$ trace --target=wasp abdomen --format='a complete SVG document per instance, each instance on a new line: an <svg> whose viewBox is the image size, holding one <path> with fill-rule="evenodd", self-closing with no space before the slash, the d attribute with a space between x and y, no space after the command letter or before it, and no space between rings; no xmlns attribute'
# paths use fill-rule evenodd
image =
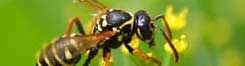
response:
<svg viewBox="0 0 245 66"><path fill-rule="evenodd" d="M70 66L77 63L80 59L81 55L78 52L78 50L76 46L78 46L76 42L72 41L74 40L68 37L64 37L66 38L61 38L56 41L52 44L48 45L41 53L38 60L37 66Z"/></svg>

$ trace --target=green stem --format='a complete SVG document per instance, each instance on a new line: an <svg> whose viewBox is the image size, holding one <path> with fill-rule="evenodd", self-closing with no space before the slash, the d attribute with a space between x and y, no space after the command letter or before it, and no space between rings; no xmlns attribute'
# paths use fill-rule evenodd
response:
<svg viewBox="0 0 245 66"><path fill-rule="evenodd" d="M169 66L170 64L170 62L171 58L169 54L168 53L164 59L163 63L164 65L162 66Z"/></svg>

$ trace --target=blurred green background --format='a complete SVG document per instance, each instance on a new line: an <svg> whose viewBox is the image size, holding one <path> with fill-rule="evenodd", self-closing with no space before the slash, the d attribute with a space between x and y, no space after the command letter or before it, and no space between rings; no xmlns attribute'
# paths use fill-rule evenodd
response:
<svg viewBox="0 0 245 66"><path fill-rule="evenodd" d="M187 23L186 27L183 31L179 31L187 34L188 42L188 47L185 51L181 53L180 60L177 64L173 64L173 57L166 54L167 53L163 50L163 42L161 42L162 37L156 37L157 43L162 43L155 46L157 46L154 51L147 49L148 45L141 42L140 48L146 52L153 52L153 56L155 56L162 61L163 65L168 66L245 66L244 61L244 48L245 30L244 32L245 26L245 1L243 0L98 0L107 6L114 8L118 8L129 11L133 13L138 10L143 9L149 12L151 16L155 16L159 14L164 14L166 10L166 5L172 5L174 9L174 13L178 13L183 7L187 7L189 11L187 17ZM73 16L78 16L82 21L84 26L87 27L87 23L91 20L93 11L84 5L74 4L72 0L1 0L0 3L0 66L34 66L36 61L36 55L38 51L42 49L43 44L49 42L54 38L62 35L66 27L67 21ZM142 60L136 56L124 53L120 49L116 49L112 51L113 55L113 66L149 66L153 63L142 63ZM97 66L101 64L102 57L99 55L92 61L91 66ZM81 66L86 56L85 54L82 59L77 66ZM156 34L159 35L159 32Z"/></svg>

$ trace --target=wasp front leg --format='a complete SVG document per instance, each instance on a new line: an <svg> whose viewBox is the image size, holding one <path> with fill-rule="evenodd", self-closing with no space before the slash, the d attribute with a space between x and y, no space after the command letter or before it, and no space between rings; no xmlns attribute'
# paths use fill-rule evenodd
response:
<svg viewBox="0 0 245 66"><path fill-rule="evenodd" d="M104 62L105 60L104 66L110 66L111 64L111 60L110 62L111 58L111 53L110 49L106 48L104 48L103 50L103 54ZM84 66L89 66L89 65L91 61L98 53L98 48L94 47L96 48L91 48L89 53L88 57L83 65Z"/></svg>
<svg viewBox="0 0 245 66"><path fill-rule="evenodd" d="M161 66L161 62L157 59L146 54L142 51L138 49L134 48L133 48L127 44L125 44L126 47L130 53L135 55L139 56L145 60L149 60L155 63L159 66Z"/></svg>
<svg viewBox="0 0 245 66"><path fill-rule="evenodd" d="M161 66L161 62L157 59L146 54L142 51L138 49L134 48L132 48L129 44L129 43L132 39L133 38L128 38L124 37L123 39L125 39L123 41L125 45L125 46L130 53L138 56L144 59L145 60L149 60L155 63L159 66Z"/></svg>

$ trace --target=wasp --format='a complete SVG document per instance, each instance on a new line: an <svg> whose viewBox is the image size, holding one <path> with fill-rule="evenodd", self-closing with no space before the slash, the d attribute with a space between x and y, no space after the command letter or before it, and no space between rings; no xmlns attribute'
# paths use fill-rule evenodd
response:
<svg viewBox="0 0 245 66"><path fill-rule="evenodd" d="M75 17L71 19L65 32L64 36L59 38L55 40L51 43L46 46L41 52L37 60L36 66L72 66L76 64L80 59L82 54L83 54L89 49L93 47L96 47L98 43L108 39L116 34L116 32L111 31L95 34L93 34L85 35L84 29L83 28L77 17ZM76 24L77 27L79 32L78 34L71 34L71 32L73 24Z"/></svg>
<svg viewBox="0 0 245 66"><path fill-rule="evenodd" d="M154 30L156 30L160 31L162 35L166 40L170 46L174 53L176 63L179 59L179 55L176 49L171 41L172 37L172 34L168 24L164 15L160 15L153 18L150 17L146 11L142 10L137 11L135 14L119 9L111 8L109 8L104 5L98 1L96 0L78 0L78 2L82 3L89 7L98 13L94 16L92 20L92 27L89 32L93 34L88 36L86 36L84 31L82 27L81 28L80 20L77 18L72 19L68 25L65 35L67 37L64 37L56 41L45 49L40 55L39 58L37 65L43 66L47 66L51 65L56 66L64 66L75 65L79 60L80 59L80 55L88 50L89 50L89 52L88 56L83 65L84 66L89 66L90 63L93 58L97 55L99 50L102 49L103 51L103 57L105 62L104 66L110 66L111 64L111 50L114 49L118 48L121 46L125 46L130 53L134 55L138 56L146 60L150 60L151 61L159 66L161 66L161 62L157 59L148 55L139 49L135 48L133 48L128 44L132 41L132 37L135 35L141 40L148 44L150 48L155 45L154 36ZM73 23L75 23L81 35L70 36L71 31L71 27ZM157 25L156 21L160 19L161 19L163 20L166 28L166 32ZM70 46L71 45L75 48L71 48ZM90 40L86 40L89 39L90 38Z"/></svg>

